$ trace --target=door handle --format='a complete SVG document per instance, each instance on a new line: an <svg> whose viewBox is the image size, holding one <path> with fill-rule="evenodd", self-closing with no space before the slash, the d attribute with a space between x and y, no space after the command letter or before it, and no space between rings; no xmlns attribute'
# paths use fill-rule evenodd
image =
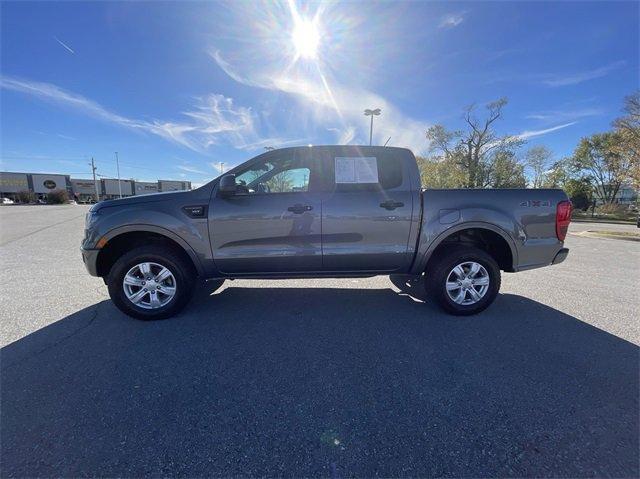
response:
<svg viewBox="0 0 640 479"><path fill-rule="evenodd" d="M380 205L379 206L388 210L393 210L397 208L405 206L404 205L404 203L391 200L387 200L387 201L380 203Z"/></svg>
<svg viewBox="0 0 640 479"><path fill-rule="evenodd" d="M314 208L313 207L309 205L308 205L297 204L288 208L287 209L287 210L296 214L301 214L306 211L310 211Z"/></svg>

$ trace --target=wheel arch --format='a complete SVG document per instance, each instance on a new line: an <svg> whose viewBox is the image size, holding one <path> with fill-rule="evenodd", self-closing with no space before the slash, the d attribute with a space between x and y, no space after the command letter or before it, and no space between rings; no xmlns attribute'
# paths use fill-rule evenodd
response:
<svg viewBox="0 0 640 479"><path fill-rule="evenodd" d="M181 255L194 270L197 275L203 276L204 272L201 264L196 254L186 241L173 232L161 227L150 225L129 225L108 231L102 238L107 241L97 257L97 276L106 277L116 260L124 253L137 246L150 243L166 245Z"/></svg>
<svg viewBox="0 0 640 479"><path fill-rule="evenodd" d="M517 249L510 235L501 228L493 224L478 222L461 223L441 233L431 243L421 258L414 271L419 275L427 269L430 261L438 256L438 252L451 245L470 244L483 250L494 258L502 270L509 272L516 271L516 265L518 264Z"/></svg>

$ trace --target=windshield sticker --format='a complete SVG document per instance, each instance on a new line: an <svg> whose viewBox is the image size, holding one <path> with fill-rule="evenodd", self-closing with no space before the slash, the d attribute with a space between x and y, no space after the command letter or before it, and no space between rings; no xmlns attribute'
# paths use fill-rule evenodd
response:
<svg viewBox="0 0 640 479"><path fill-rule="evenodd" d="M378 183L378 178L377 157L335 157L335 183Z"/></svg>

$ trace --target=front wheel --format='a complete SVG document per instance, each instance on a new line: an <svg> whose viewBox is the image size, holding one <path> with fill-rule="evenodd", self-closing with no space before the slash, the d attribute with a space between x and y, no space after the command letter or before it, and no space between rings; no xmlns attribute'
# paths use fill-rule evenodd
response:
<svg viewBox="0 0 640 479"><path fill-rule="evenodd" d="M477 248L459 246L445 251L441 257L433 259L426 274L426 285L428 294L446 311L455 315L470 315L478 313L487 308L494 300L499 292L501 280L499 267L494 259L484 251Z"/></svg>
<svg viewBox="0 0 640 479"><path fill-rule="evenodd" d="M107 280L110 297L118 308L126 314L137 319L146 320L164 319L175 315L187 304L194 290L195 274L193 270L180 254L176 254L171 248L151 245L136 248L120 257L111 268Z"/></svg>

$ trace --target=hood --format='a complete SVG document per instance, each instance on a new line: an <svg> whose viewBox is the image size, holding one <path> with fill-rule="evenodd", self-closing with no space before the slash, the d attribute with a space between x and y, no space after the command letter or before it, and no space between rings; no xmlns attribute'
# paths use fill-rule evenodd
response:
<svg viewBox="0 0 640 479"><path fill-rule="evenodd" d="M157 193L134 196L118 199L101 201L92 206L91 211L95 212L104 208L126 206L137 204L167 201L194 194L195 190L188 190L186 191L174 191Z"/></svg>

